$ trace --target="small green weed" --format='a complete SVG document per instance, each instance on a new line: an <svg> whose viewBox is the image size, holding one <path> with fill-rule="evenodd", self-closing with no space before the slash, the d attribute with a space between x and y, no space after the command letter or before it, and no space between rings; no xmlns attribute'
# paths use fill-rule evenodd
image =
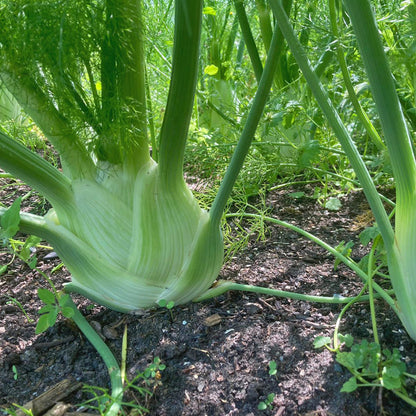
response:
<svg viewBox="0 0 416 416"><path fill-rule="evenodd" d="M12 366L13 376L14 380L17 380L18 378L18 371L15 365Z"/></svg>
<svg viewBox="0 0 416 416"><path fill-rule="evenodd" d="M337 362L344 366L352 373L352 377L343 385L341 392L350 392L354 391L361 386L382 386L390 390L400 390L403 394L407 394L405 390L405 382L406 366L402 359L398 349L393 349L393 353L386 349L381 352L380 345L373 342L370 343L364 340L358 344L354 344L349 352L338 352L336 356Z"/></svg>
<svg viewBox="0 0 416 416"><path fill-rule="evenodd" d="M17 306L22 312L25 316L27 320L29 323L33 323L34 322L33 319L31 319L21 303L16 298L9 296L6 295L6 297L10 300L5 303L8 304L13 304Z"/></svg>
<svg viewBox="0 0 416 416"><path fill-rule="evenodd" d="M275 395L274 393L269 393L271 394L268 394L266 399L258 404L258 409L261 410L271 409L273 406L273 402Z"/></svg>
<svg viewBox="0 0 416 416"><path fill-rule="evenodd" d="M269 362L269 375L272 376L277 376L277 365L276 361L273 360Z"/></svg>
<svg viewBox="0 0 416 416"><path fill-rule="evenodd" d="M5 413L11 416L19 416L23 415L28 416L34 416L32 410L30 409L26 409L26 408L15 403L13 403L13 407L7 408L4 409Z"/></svg>
<svg viewBox="0 0 416 416"><path fill-rule="evenodd" d="M262 401L259 402L258 407L259 410L263 410L272 409L273 407L273 402L275 395L275 393L269 393L266 398ZM275 360L271 360L268 365L269 369L268 374L277 378L277 364Z"/></svg>
<svg viewBox="0 0 416 416"><path fill-rule="evenodd" d="M153 361L144 371L137 374L131 381L127 380L124 387L122 397L130 396L133 400L126 402L122 401L120 405L131 410L127 414L142 415L150 414L147 406L157 387L161 384L161 372L167 367L161 361L159 357L155 357ZM107 410L110 408L114 401L109 392L108 389L96 386L84 385L84 391L93 397L80 404L80 408L85 408L97 411L103 416L105 415ZM123 416L126 414L122 407Z"/></svg>
<svg viewBox="0 0 416 416"><path fill-rule="evenodd" d="M49 289L39 288L38 291L38 295L40 299L45 305L38 312L40 315L35 331L36 334L42 333L55 324L59 313L62 313L63 316L67 318L71 318L74 312L72 308L67 305L70 300L70 295L48 290Z"/></svg>
<svg viewBox="0 0 416 416"><path fill-rule="evenodd" d="M325 347L331 351L336 353L336 361L350 371L352 375L342 386L341 392L351 393L360 387L383 387L391 391L411 405L416 407L416 401L408 397L406 389L406 379L411 378L416 379L416 376L406 372L406 365L403 361L399 350L395 348L392 352L387 349L381 350L380 345L375 342L369 342L365 339L360 343L354 343L354 338L349 334L344 335L337 334L338 343L331 348L331 338L326 336L319 336L314 339L314 348L320 348ZM342 345L351 350L349 351L340 351Z"/></svg>

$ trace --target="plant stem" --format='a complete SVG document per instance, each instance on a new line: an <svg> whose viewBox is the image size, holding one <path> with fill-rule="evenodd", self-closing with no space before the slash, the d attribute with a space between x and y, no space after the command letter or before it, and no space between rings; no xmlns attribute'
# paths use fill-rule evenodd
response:
<svg viewBox="0 0 416 416"><path fill-rule="evenodd" d="M376 315L374 299L373 284L374 271L373 273L374 265L374 254L378 244L380 240L380 234L375 239L369 254L368 265L368 273L367 271L368 279L368 287L370 302L370 311L374 340L376 344L379 344L379 340L377 328Z"/></svg>
<svg viewBox="0 0 416 416"><path fill-rule="evenodd" d="M339 329L341 322L343 316L350 307L350 306L359 301L362 297L367 285L364 285L364 286L358 295L345 305L341 311L338 317L336 322L334 331L333 340L334 350L337 350L339 347L339 342L338 337ZM367 298L370 300L369 296Z"/></svg>
<svg viewBox="0 0 416 416"><path fill-rule="evenodd" d="M256 6L258 11L260 28L264 45L267 52L269 50L273 33L272 27L270 19L270 11L267 6L265 0L255 0Z"/></svg>
<svg viewBox="0 0 416 416"><path fill-rule="evenodd" d="M236 14L238 18L240 27L247 50L249 54L257 82L260 83L261 77L262 77L263 67L259 55L251 30L246 12L244 7L243 0L234 0Z"/></svg>
<svg viewBox="0 0 416 416"><path fill-rule="evenodd" d="M73 314L72 318L78 327L100 355L108 369L110 377L112 389L111 396L113 402L107 411L105 416L117 416L118 413L121 407L123 392L123 386L122 386L120 369L116 359L110 349L90 325L84 316L83 316L70 297L68 302L65 306L71 307Z"/></svg>
<svg viewBox="0 0 416 416"><path fill-rule="evenodd" d="M61 206L69 204L72 200L71 184L69 179L57 169L37 154L29 150L19 142L0 132L0 162L2 167L34 188L47 198L53 205Z"/></svg>
<svg viewBox="0 0 416 416"><path fill-rule="evenodd" d="M98 150L99 159L115 164L124 163L124 165L134 173L149 160L149 146L147 140L146 94L145 77L144 42L141 0L105 0L106 18L105 23L106 29L101 48L101 68L102 102L101 120L103 127Z"/></svg>
<svg viewBox="0 0 416 416"><path fill-rule="evenodd" d="M360 276L363 282L367 283L368 279L367 273L362 270L355 262L347 258L334 248L317 237L306 231L292 224L270 217L257 214L243 213L244 217L260 219L263 221L268 221L292 230L300 234L319 245L329 252ZM396 313L399 313L394 301L388 293L377 284L373 282L374 288L379 294L390 306ZM241 217L241 214L227 214L227 218L234 217Z"/></svg>
<svg viewBox="0 0 416 416"><path fill-rule="evenodd" d="M248 152L260 119L267 101L277 65L279 53L279 42L278 29L275 28L271 44L266 61L263 73L256 93L245 125L231 160L210 211L210 213L214 226L219 226L224 209L231 192Z"/></svg>
<svg viewBox="0 0 416 416"><path fill-rule="evenodd" d="M184 150L187 138L189 124L193 109L198 70L199 47L202 17L202 0L175 0L175 28L172 72L167 104L160 134L159 159L160 175L166 183L177 182L179 177L183 178L183 168Z"/></svg>
<svg viewBox="0 0 416 416"><path fill-rule="evenodd" d="M308 295L298 293L263 287L251 285L242 284L229 281L220 280L218 283L202 295L193 301L197 302L209 299L213 297L219 296L226 292L231 290L240 291L263 294L308 302L313 302L331 304L343 304L353 302L367 302L369 299L368 295L359 295L355 297L344 297L339 295L335 295L331 297L324 296Z"/></svg>
<svg viewBox="0 0 416 416"><path fill-rule="evenodd" d="M416 162L412 146L411 138L403 115L393 79L386 57L370 2L366 0L350 0L345 2L348 13L351 19L367 74L382 127L389 154L396 186L396 208L394 241L385 236L385 230L378 221L387 252L390 277L396 294L400 318L410 336L416 341L416 317L414 303L416 295L416 286L414 277L415 259L414 249L416 242L416 218L414 214L414 209L416 205Z"/></svg>
<svg viewBox="0 0 416 416"><path fill-rule="evenodd" d="M127 126L125 133L126 149L126 164L139 167L149 159L149 147L147 137L146 90L145 73L144 40L142 10L142 0L117 0L119 11L120 9L120 18L123 22L125 27L123 31L118 30L123 42L121 47L118 47L121 53L120 60L122 69L119 74L119 93L122 115L123 113L122 123ZM133 108L133 111L127 113L124 108ZM124 44L129 46L126 49Z"/></svg>
<svg viewBox="0 0 416 416"><path fill-rule="evenodd" d="M364 126L368 134L373 142L380 151L387 150L379 135L359 102L350 78L348 69L341 43L338 27L335 3L335 0L329 0L330 17L332 32L336 40L336 53L343 77L344 83L349 95L351 102L358 117Z"/></svg>
<svg viewBox="0 0 416 416"><path fill-rule="evenodd" d="M392 390L393 393L407 403L412 406L416 408L416 401L412 399L406 395L396 390Z"/></svg>
<svg viewBox="0 0 416 416"><path fill-rule="evenodd" d="M43 92L29 74L22 69L16 69L10 66L6 69L2 68L0 72L0 78L22 107L34 120L59 153L64 170L71 178L93 178L96 172L96 168L87 150L80 141L76 133L72 128L69 122L60 114L51 101Z"/></svg>
<svg viewBox="0 0 416 416"><path fill-rule="evenodd" d="M343 124L336 110L333 106L327 94L312 68L304 50L299 41L291 25L280 0L270 0L273 12L281 30L285 37L293 54L321 109L335 133L343 148L360 182L377 222L386 245L390 246L394 239L393 230L371 177L361 157L346 128Z"/></svg>

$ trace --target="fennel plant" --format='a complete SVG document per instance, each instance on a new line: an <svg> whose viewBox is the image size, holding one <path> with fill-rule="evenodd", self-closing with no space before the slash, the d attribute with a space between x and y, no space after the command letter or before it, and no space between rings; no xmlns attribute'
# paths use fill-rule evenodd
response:
<svg viewBox="0 0 416 416"><path fill-rule="evenodd" d="M216 278L222 264L223 248L219 219L202 210L185 183L182 170L184 149L192 110L197 77L202 1L176 1L175 41L170 89L159 140L158 164L150 157L147 129L144 41L141 1L119 1L108 1L91 4L80 2L66 2L59 7L53 2L24 2L2 3L0 40L2 47L0 62L0 79L34 121L59 153L62 166L62 172L5 134L0 132L0 165L42 193L54 207L44 217L21 214L20 230L24 232L37 235L49 241L71 272L72 280L65 290L81 293L98 303L120 311L127 311L154 306L161 300L173 301L177 304L188 302L207 289ZM27 37L15 35L17 30L26 30Z"/></svg>
<svg viewBox="0 0 416 416"><path fill-rule="evenodd" d="M175 5L174 43L169 93L156 147L157 163L150 155L147 129L148 125L145 44L142 8L147 5L138 0L107 1L90 4L76 1L62 3L58 8L54 2L21 1L1 3L0 16L1 27L0 79L25 111L36 123L60 155L62 170L55 167L0 130L0 166L39 191L53 206L44 217L21 212L19 228L23 232L44 238L52 245L71 273L71 282L66 285L65 291L80 293L100 304L122 312L157 306L160 302L180 304L200 298L210 287L217 277L223 261L223 244L220 226L223 211L253 138L272 84L282 39L280 31L275 28L264 67L258 77L259 85L233 157L209 213L202 210L184 181L183 172L184 152L196 89L202 16L202 0L176 0Z"/></svg>

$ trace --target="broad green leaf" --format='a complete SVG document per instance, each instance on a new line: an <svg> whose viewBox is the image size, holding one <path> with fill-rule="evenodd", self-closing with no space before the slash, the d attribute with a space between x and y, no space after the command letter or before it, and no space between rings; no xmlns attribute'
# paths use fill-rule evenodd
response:
<svg viewBox="0 0 416 416"><path fill-rule="evenodd" d="M53 304L48 304L42 307L42 308L38 310L38 314L47 314L57 307Z"/></svg>
<svg viewBox="0 0 416 416"><path fill-rule="evenodd" d="M343 241L337 245L335 248L337 251L346 257L349 257L351 254L353 245L354 245L353 241L350 241L346 243ZM337 270L337 268L341 261L339 258L336 258L334 264L334 270Z"/></svg>
<svg viewBox="0 0 416 416"><path fill-rule="evenodd" d="M398 389L402 386L402 378L401 380L402 373L399 368L395 367L397 366L394 366L390 367L384 367L382 373L381 384L386 388L391 390Z"/></svg>
<svg viewBox="0 0 416 416"><path fill-rule="evenodd" d="M320 336L316 337L313 343L314 348L317 349L321 348L330 344L331 340L331 338L327 336Z"/></svg>
<svg viewBox="0 0 416 416"><path fill-rule="evenodd" d="M325 208L332 211L338 211L341 207L342 206L341 202L338 198L332 197L328 199L328 200L325 204Z"/></svg>
<svg viewBox="0 0 416 416"><path fill-rule="evenodd" d="M72 308L70 307L63 307L61 310L62 315L67 318L72 318L74 316L74 312Z"/></svg>
<svg viewBox="0 0 416 416"><path fill-rule="evenodd" d="M26 240L24 244L24 247L30 248L34 247L40 243L41 239L42 238L36 237L38 236L30 235Z"/></svg>
<svg viewBox="0 0 416 416"><path fill-rule="evenodd" d="M159 370L163 371L164 370L166 369L166 365L164 364L160 364L159 366Z"/></svg>
<svg viewBox="0 0 416 416"><path fill-rule="evenodd" d="M355 358L353 353L349 352L338 352L336 356L336 361L340 364L350 369L355 369L357 368Z"/></svg>
<svg viewBox="0 0 416 416"><path fill-rule="evenodd" d="M319 155L320 151L320 146L318 141L316 140L309 140L304 144L300 150L301 152L299 158L299 164L301 167L305 167L310 166L312 162L316 161Z"/></svg>
<svg viewBox="0 0 416 416"><path fill-rule="evenodd" d="M273 402L275 395L274 393L270 393L269 395L268 393L267 400L270 404L271 403Z"/></svg>
<svg viewBox="0 0 416 416"><path fill-rule="evenodd" d="M4 265L0 266L0 275L1 275L7 271L8 265Z"/></svg>
<svg viewBox="0 0 416 416"><path fill-rule="evenodd" d="M216 14L216 10L212 7L211 7L208 6L203 8L203 14L207 15L211 15L215 16Z"/></svg>
<svg viewBox="0 0 416 416"><path fill-rule="evenodd" d="M38 290L38 297L46 304L54 304L56 299L54 293L46 289L40 288Z"/></svg>
<svg viewBox="0 0 416 416"><path fill-rule="evenodd" d="M56 322L58 316L59 310L56 306L55 308L51 310L51 313L50 311L48 315L47 313L49 325L51 328Z"/></svg>
<svg viewBox="0 0 416 416"><path fill-rule="evenodd" d="M218 67L212 64L205 67L204 72L206 74L212 76L217 74L218 72Z"/></svg>
<svg viewBox="0 0 416 416"><path fill-rule="evenodd" d="M266 410L267 408L267 407L266 403L262 402L261 401L258 405L258 410Z"/></svg>
<svg viewBox="0 0 416 416"><path fill-rule="evenodd" d="M37 324L35 330L35 334L39 334L45 331L50 327L49 322L49 314L45 314L40 316Z"/></svg>
<svg viewBox="0 0 416 416"><path fill-rule="evenodd" d="M381 383L386 389L393 390L400 389L402 385L402 382L400 378L389 377L387 376L381 379Z"/></svg>
<svg viewBox="0 0 416 416"><path fill-rule="evenodd" d="M371 227L366 228L360 233L359 237L361 244L364 246L368 245L370 241L374 240L377 235L379 235L379 230L377 226L373 226Z"/></svg>
<svg viewBox="0 0 416 416"><path fill-rule="evenodd" d="M348 334L344 335L340 334L338 334L338 338L341 343L345 343L345 344L349 349L353 344L354 339L352 335Z"/></svg>
<svg viewBox="0 0 416 416"><path fill-rule="evenodd" d="M36 268L37 262L37 258L38 257L34 256L28 261L27 262L28 265L32 270Z"/></svg>
<svg viewBox="0 0 416 416"><path fill-rule="evenodd" d="M13 203L4 213L0 219L1 235L2 239L7 239L11 238L16 234L19 229L20 217L20 211L21 199L19 196Z"/></svg>
<svg viewBox="0 0 416 416"><path fill-rule="evenodd" d="M357 382L355 377L353 375L348 381L344 383L340 391L349 393L355 391L357 388L358 387Z"/></svg>
<svg viewBox="0 0 416 416"><path fill-rule="evenodd" d="M272 376L277 374L277 365L276 361L273 360L269 362L269 375L271 375Z"/></svg>
<svg viewBox="0 0 416 416"><path fill-rule="evenodd" d="M295 199L299 199L305 196L305 192L301 191L297 192L293 192L288 194L289 196L290 197Z"/></svg>

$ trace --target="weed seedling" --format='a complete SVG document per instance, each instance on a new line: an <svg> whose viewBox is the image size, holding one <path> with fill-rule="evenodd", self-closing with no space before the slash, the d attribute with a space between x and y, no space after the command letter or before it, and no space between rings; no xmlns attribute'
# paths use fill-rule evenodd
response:
<svg viewBox="0 0 416 416"><path fill-rule="evenodd" d="M13 304L17 306L22 312L25 316L29 324L34 322L33 319L31 319L21 303L16 298L9 296L6 295L6 296L9 300L9 301L5 303L9 304Z"/></svg>
<svg viewBox="0 0 416 416"><path fill-rule="evenodd" d="M277 378L277 365L276 361L273 360L269 362L269 375L272 376L276 376Z"/></svg>
<svg viewBox="0 0 416 416"><path fill-rule="evenodd" d="M18 378L18 373L17 369L15 365L14 366L13 364L12 369L14 375L13 376L14 380L17 380Z"/></svg>
<svg viewBox="0 0 416 416"><path fill-rule="evenodd" d="M258 409L261 410L271 409L273 406L273 402L275 395L274 393L269 393L271 394L268 394L266 399L258 404Z"/></svg>
<svg viewBox="0 0 416 416"><path fill-rule="evenodd" d="M271 394L268 394L265 400L261 401L258 405L258 409L261 410L271 409L273 406L273 402L275 395L274 393L269 393ZM268 372L270 376L273 376L277 378L277 364L275 360L273 360L269 362L268 367L269 365L269 370Z"/></svg>
<svg viewBox="0 0 416 416"><path fill-rule="evenodd" d="M123 394L119 397L120 401L119 405L131 409L130 415L144 415L149 413L147 406L156 389L161 383L161 372L167 367L161 361L159 357L155 357L153 361L144 371L139 373L130 381L125 378L125 385L123 389ZM104 416L114 402L114 397L111 396L108 389L96 386L84 385L84 391L92 396L92 397L81 404L80 407L98 411L100 415ZM127 402L122 401L122 397L127 395L128 392L135 400Z"/></svg>

